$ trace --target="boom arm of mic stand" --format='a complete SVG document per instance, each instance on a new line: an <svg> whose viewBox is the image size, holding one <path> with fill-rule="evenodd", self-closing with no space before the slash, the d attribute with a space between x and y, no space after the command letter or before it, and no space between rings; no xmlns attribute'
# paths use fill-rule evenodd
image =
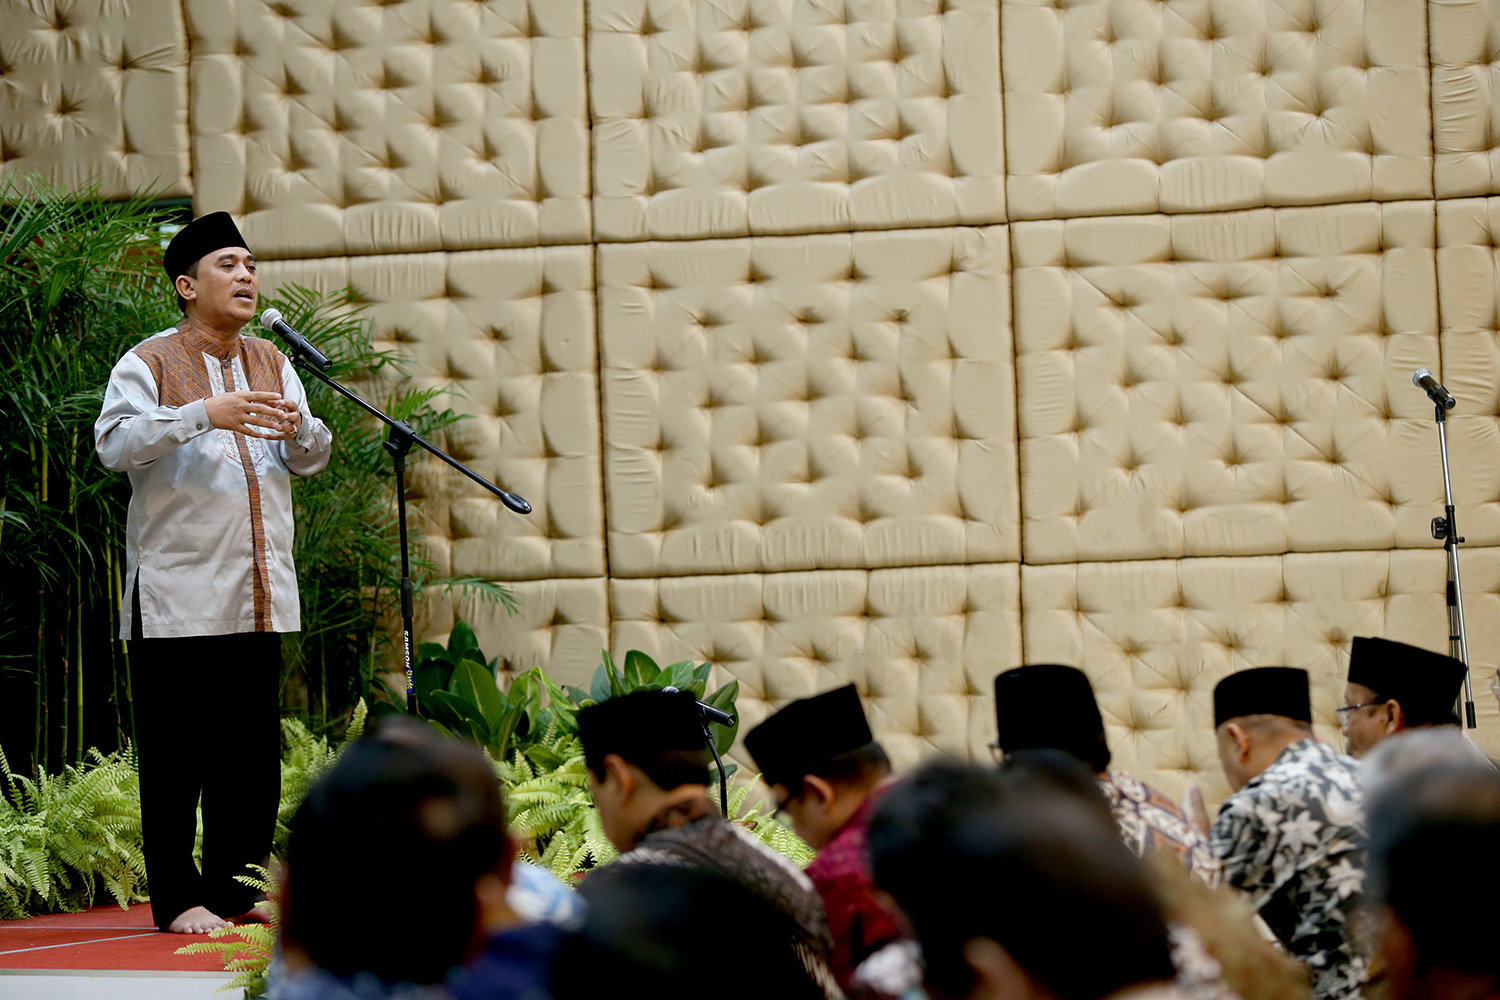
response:
<svg viewBox="0 0 1500 1000"><path fill-rule="evenodd" d="M404 663L407 682L408 712L415 715L418 707L415 689L415 660L413 588L409 570L409 551L404 491L405 458L412 444L416 444L494 494L508 509L521 514L530 513L532 507L523 497L500 488L418 435L407 422L396 420L321 370L308 363L300 355L292 359L296 369L310 374L388 426L391 435L385 446L393 458L397 492L402 570L401 589Z"/></svg>

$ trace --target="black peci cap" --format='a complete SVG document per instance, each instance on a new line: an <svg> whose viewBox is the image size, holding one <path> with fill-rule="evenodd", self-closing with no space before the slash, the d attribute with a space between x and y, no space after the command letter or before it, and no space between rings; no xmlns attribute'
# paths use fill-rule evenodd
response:
<svg viewBox="0 0 1500 1000"><path fill-rule="evenodd" d="M582 708L577 715L579 734L588 766L597 773L605 755L614 754L634 763L668 752L700 752L703 756L706 784L707 750L697 699L688 691L639 690Z"/></svg>
<svg viewBox="0 0 1500 1000"><path fill-rule="evenodd" d="M1461 660L1404 643L1375 637L1356 636L1353 641L1347 682L1367 687L1381 697L1393 699L1399 703L1409 723L1415 725L1457 723L1456 705L1467 668Z"/></svg>
<svg viewBox="0 0 1500 1000"><path fill-rule="evenodd" d="M1088 677L1076 667L1057 664L1031 664L1007 670L995 678L994 689L998 747L1006 753L1037 749L1055 749L1065 751L1101 771L1109 762L1103 721Z"/></svg>
<svg viewBox="0 0 1500 1000"><path fill-rule="evenodd" d="M229 213L220 211L209 214L194 220L174 235L167 248L163 262L169 281L173 281L206 255L227 247L242 247L249 248Z"/></svg>
<svg viewBox="0 0 1500 1000"><path fill-rule="evenodd" d="M1302 668L1284 667L1258 667L1233 673L1222 679L1213 690L1215 728L1227 721L1249 715L1268 714L1311 723L1310 692L1308 674Z"/></svg>
<svg viewBox="0 0 1500 1000"><path fill-rule="evenodd" d="M820 764L874 742L855 685L849 684L815 696L791 702L746 734L745 745L768 784L793 785Z"/></svg>

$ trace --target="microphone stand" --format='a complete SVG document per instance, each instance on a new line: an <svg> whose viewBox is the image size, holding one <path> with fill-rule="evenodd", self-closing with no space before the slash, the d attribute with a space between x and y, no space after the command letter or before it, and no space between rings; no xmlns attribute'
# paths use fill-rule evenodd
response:
<svg viewBox="0 0 1500 1000"><path fill-rule="evenodd" d="M716 741L712 733L707 715L700 710L699 715L700 724L706 743L713 756L718 774L721 805L721 813L724 818L728 819L727 798L727 778L722 760L716 746Z"/></svg>
<svg viewBox="0 0 1500 1000"><path fill-rule="evenodd" d="M1447 562L1446 602L1449 622L1450 655L1460 660L1466 667L1464 678L1465 719L1466 727L1471 730L1477 728L1471 676L1467 668L1469 663L1458 556L1458 545L1465 540L1457 532L1446 433L1446 408L1438 402L1435 406L1435 418L1438 432L1445 496L1444 515L1434 517L1431 523L1431 533L1434 538L1443 541Z"/></svg>
<svg viewBox="0 0 1500 1000"><path fill-rule="evenodd" d="M406 457L414 443L491 492L509 509L520 514L529 514L532 508L528 501L495 485L417 434L408 422L396 420L327 374L294 347L292 361L298 370L312 375L389 427L389 436L383 447L392 456L397 497L401 567L400 593L403 629L403 657L407 686L408 714L417 715L418 702L415 690L415 663L413 583L411 579L404 481Z"/></svg>
<svg viewBox="0 0 1500 1000"><path fill-rule="evenodd" d="M721 808L721 814L728 819L727 800L727 778L722 761L716 745L716 741L710 728L711 721L728 726L735 726L735 717L698 701L697 705L699 722L704 739L713 756L719 777ZM669 693L675 693L679 691L677 687L669 685L662 690ZM720 718L711 718L711 713L716 714Z"/></svg>

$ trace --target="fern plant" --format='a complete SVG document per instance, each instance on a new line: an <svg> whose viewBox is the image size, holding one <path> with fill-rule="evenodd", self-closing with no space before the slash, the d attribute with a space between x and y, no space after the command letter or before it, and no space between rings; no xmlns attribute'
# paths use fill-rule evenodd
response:
<svg viewBox="0 0 1500 1000"><path fill-rule="evenodd" d="M235 974L229 981L215 989L215 993L241 989L246 1000L263 996L267 987L267 975L274 952L279 926L279 908L273 897L273 876L262 866L249 866L255 871L253 875L237 876L237 880L265 894L268 898L259 907L269 915L269 922L225 926L209 932L209 941L191 943L176 950L177 955L218 954L226 971Z"/></svg>
<svg viewBox="0 0 1500 1000"><path fill-rule="evenodd" d="M312 783L336 762L349 741L356 740L363 734L367 717L367 704L361 698L354 706L343 741L335 743L328 735L315 735L300 719L282 718L281 725L284 746L281 763L281 783L273 851L276 856L285 856L290 821Z"/></svg>
<svg viewBox="0 0 1500 1000"><path fill-rule="evenodd" d="M803 868L812 863L815 853L792 829L777 820L773 812L764 812L765 799L762 795L751 799L750 793L762 780L760 774L735 787L728 800L729 818L747 829L769 847Z"/></svg>
<svg viewBox="0 0 1500 1000"><path fill-rule="evenodd" d="M496 762L497 775L503 784L511 830L520 842L519 858L541 865L571 885L581 872L612 860L618 854L605 835L598 811L592 802L582 747L575 733L566 732L555 719L537 745L547 752L529 754L518 748L508 761Z"/></svg>
<svg viewBox="0 0 1500 1000"><path fill-rule="evenodd" d="M38 912L76 911L93 905L101 885L122 907L145 898L145 867L141 844L139 784L133 754L127 751L104 755L95 749L79 764L67 766L55 777L38 770L34 779L13 774L4 753L0 750L0 779L5 793L0 796L0 918L18 918Z"/></svg>

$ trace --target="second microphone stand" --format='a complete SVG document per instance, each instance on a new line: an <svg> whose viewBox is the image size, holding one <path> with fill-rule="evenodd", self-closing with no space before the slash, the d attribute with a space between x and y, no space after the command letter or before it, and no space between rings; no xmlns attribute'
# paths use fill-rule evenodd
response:
<svg viewBox="0 0 1500 1000"><path fill-rule="evenodd" d="M1457 531L1446 434L1446 407L1439 401L1435 406L1435 419L1438 431L1445 496L1444 514L1433 518L1431 525L1432 536L1443 542L1447 560L1446 602L1449 622L1450 655L1460 660L1467 668L1469 663L1458 556L1458 544L1464 541ZM1464 682L1465 722L1468 729L1476 729L1476 717L1470 670L1465 670Z"/></svg>
<svg viewBox="0 0 1500 1000"><path fill-rule="evenodd" d="M310 374L387 425L390 435L383 446L393 459L398 512L401 570L400 592L403 630L403 660L407 685L408 713L414 715L419 711L415 687L414 588L411 578L404 481L406 457L413 445L419 446L494 494L507 508L519 514L529 514L532 508L528 501L516 494L505 491L418 435L408 422L395 419L334 379L294 349L292 360L297 369Z"/></svg>

